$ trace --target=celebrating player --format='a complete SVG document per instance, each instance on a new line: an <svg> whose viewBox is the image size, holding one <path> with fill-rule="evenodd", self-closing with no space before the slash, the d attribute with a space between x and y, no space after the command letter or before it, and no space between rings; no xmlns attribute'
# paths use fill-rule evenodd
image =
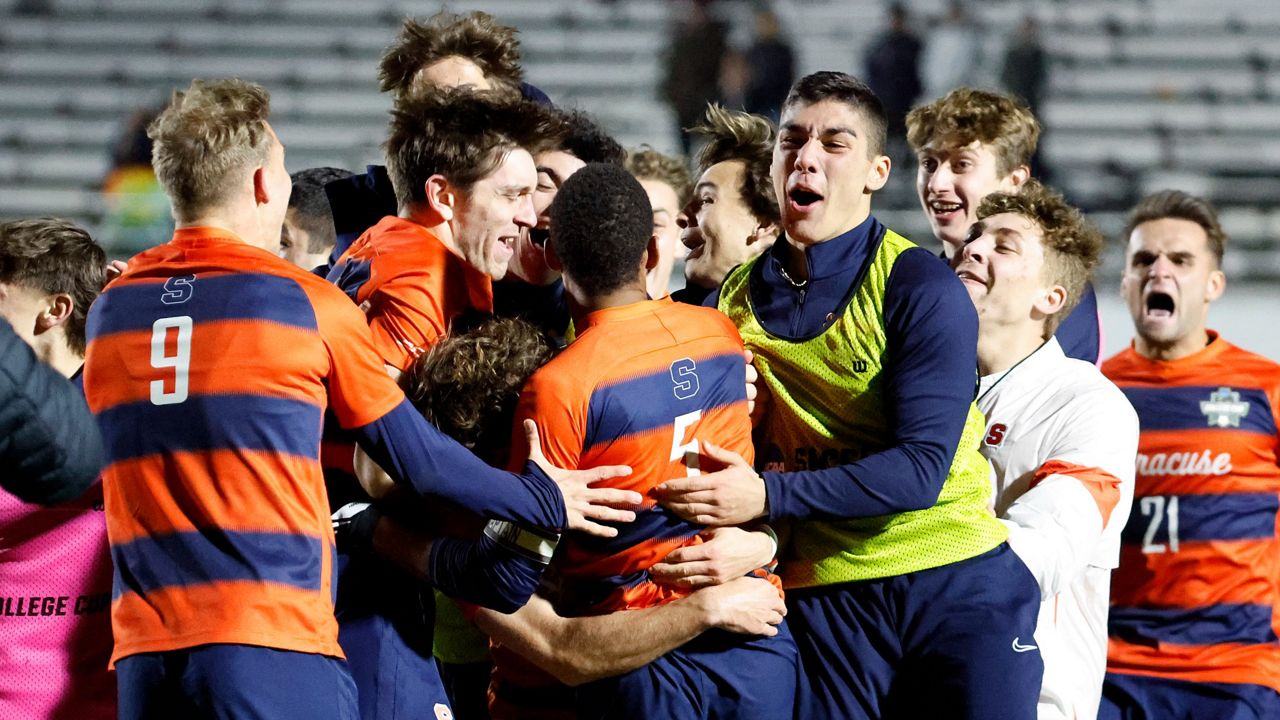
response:
<svg viewBox="0 0 1280 720"><path fill-rule="evenodd" d="M666 155L646 146L628 153L626 168L640 181L648 196L653 210L653 233L658 239L658 262L647 274L648 293L651 298L660 298L668 295L668 288L676 259L683 259L687 250L680 242L680 229L678 218L689 197L691 182L685 158Z"/></svg>
<svg viewBox="0 0 1280 720"><path fill-rule="evenodd" d="M771 170L786 236L766 253L730 274L719 294L718 305L738 326L773 400L760 428L763 477L726 453L727 471L666 482L664 502L695 522L738 523L761 517L796 521L779 569L788 590L789 621L800 649L811 693L801 704L802 717L939 716L985 718L1033 718L1043 666L1037 648L1014 649L1019 639L1033 637L1040 592L1006 542L1007 530L988 510L991 493L988 464L978 451L984 422L973 401L978 326L972 304L950 269L870 216L871 197L889 179L890 159L882 153L886 121L878 99L863 83L843 73L819 72L798 80L785 102Z"/></svg>
<svg viewBox="0 0 1280 720"><path fill-rule="evenodd" d="M355 429L368 452L418 493L450 500L479 513L547 528L585 526L576 488L610 472L559 479L567 495L539 469L522 476L496 472L422 421L384 371L362 315L337 289L276 256L290 185L282 145L267 122L269 99L262 87L236 80L197 82L176 97L150 128L158 177L170 197L178 227L172 242L140 254L94 305L88 320L85 392L104 432L109 464L103 472L107 523L117 571L112 615L122 718L180 715L260 715L274 717L351 717L356 711L355 689L342 661L332 606L333 536L318 460L321 413L328 405L344 427ZM458 546L441 541L437 552L457 554ZM627 501L618 494L596 491L594 497ZM604 520L621 513L586 511Z"/></svg>
<svg viewBox="0 0 1280 720"><path fill-rule="evenodd" d="M780 234L780 214L770 175L775 134L772 123L760 116L727 110L717 105L709 105L703 125L692 128L690 133L705 140L697 157L700 173L688 204L683 208L681 241L689 250L685 265L686 288L672 295L678 301L701 304L711 292L719 288L732 269L752 259L769 248Z"/></svg>
<svg viewBox="0 0 1280 720"><path fill-rule="evenodd" d="M1162 191L1142 199L1131 211L1125 234L1127 245L1122 291L1137 331L1132 346L1105 362L1101 370L1123 390L1137 412L1140 426L1134 511L1124 530L1120 564L1113 579L1107 675L1100 718L1280 718L1280 654L1273 623L1280 592L1276 531L1277 494L1280 490L1275 417L1280 416L1280 365L1235 346L1206 327L1209 306L1221 296L1227 283L1221 265L1227 237L1208 201L1179 191Z"/></svg>
<svg viewBox="0 0 1280 720"><path fill-rule="evenodd" d="M951 262L974 303L979 316L978 361L981 377L977 402L988 422L981 450L994 469L996 487L995 510L1010 530L1009 544L1034 575L1043 597L1035 638L1017 638L1012 648L1038 646L1045 664L1039 707L1040 719L1096 717L1106 660L1106 627L1111 573L1119 558L1120 537L1132 500L1138 421L1130 404L1093 364L1066 357L1052 331L1078 302L1102 247L1102 236L1058 195L1030 179L1015 194L993 193L978 203L977 222Z"/></svg>
<svg viewBox="0 0 1280 720"><path fill-rule="evenodd" d="M114 717L116 701L115 678L107 669L112 643L108 603L111 596L111 563L102 508L102 486L97 482L85 494L49 507L26 503L8 492L0 491L0 587L4 587L3 620L0 624L0 694L0 717L52 717L64 712L87 718ZM0 224L0 318L10 323L41 360L78 384L85 348L85 318L104 281L105 253L84 230L69 222L51 217ZM24 457L6 466L6 476L14 465L31 463L32 458ZM33 453L54 454L48 446L32 449ZM5 402L6 413L22 401ZM6 435L6 444L21 434Z"/></svg>
<svg viewBox="0 0 1280 720"><path fill-rule="evenodd" d="M993 91L959 88L929 104L914 108L906 117L907 138L918 159L916 187L920 203L946 258L952 258L964 242L982 199L992 192L1015 193L1030 178L1030 164L1040 133L1040 125L1029 109L1009 96ZM1075 308L1058 325L1056 336L1066 355L1097 364L1101 357L1100 322L1093 286L1088 284Z"/></svg>

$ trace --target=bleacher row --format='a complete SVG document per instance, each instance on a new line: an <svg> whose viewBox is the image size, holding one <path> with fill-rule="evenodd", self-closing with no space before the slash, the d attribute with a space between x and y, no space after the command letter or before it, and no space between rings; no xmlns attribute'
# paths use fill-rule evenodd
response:
<svg viewBox="0 0 1280 720"><path fill-rule="evenodd" d="M328 163L353 168L378 160L388 101L376 92L376 62L405 14L429 15L438 5L390 0L49 0L50 13L20 16L11 10L19 0L0 0L0 217L54 212L94 225L103 211L97 190L107 169L109 147L133 108L159 102L194 76L237 75L262 82L273 92L273 116L293 169ZM1280 227L1280 90L1280 3L1269 0L1205 3L1199 0L993 0L969 6L987 32L986 55L997 62L1005 40L1027 12L1037 15L1052 62L1051 94L1044 110L1044 154L1058 184L1114 234L1124 209L1142 192L1173 185L1208 195L1221 204L1239 249L1240 270L1258 277L1280 277L1280 256L1273 241ZM447 4L453 12L483 9L520 28L528 78L558 100L591 110L628 146L646 142L666 151L675 146L673 117L655 98L673 5L666 0L466 0ZM880 0L777 0L774 4L798 52L801 73L824 67L858 71L864 47L884 25ZM888 195L880 213L910 233L925 231L909 192ZM918 18L941 14L945 0L917 0L909 4Z"/></svg>

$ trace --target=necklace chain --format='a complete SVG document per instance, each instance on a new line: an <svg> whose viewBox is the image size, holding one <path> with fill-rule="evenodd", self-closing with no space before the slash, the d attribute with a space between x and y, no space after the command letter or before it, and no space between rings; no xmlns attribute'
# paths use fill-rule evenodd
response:
<svg viewBox="0 0 1280 720"><path fill-rule="evenodd" d="M805 287L808 282L808 278L798 281L792 278L780 262L777 266L782 277L795 288L799 289Z"/></svg>

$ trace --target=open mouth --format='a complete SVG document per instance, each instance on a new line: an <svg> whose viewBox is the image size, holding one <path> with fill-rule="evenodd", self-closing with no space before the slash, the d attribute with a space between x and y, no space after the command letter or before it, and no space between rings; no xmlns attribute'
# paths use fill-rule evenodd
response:
<svg viewBox="0 0 1280 720"><path fill-rule="evenodd" d="M977 283L985 286L986 282L985 279L970 271L961 270L956 273L957 277L962 281L967 281Z"/></svg>
<svg viewBox="0 0 1280 720"><path fill-rule="evenodd" d="M937 200L933 200L928 203L929 208L936 214L947 214L960 211L964 207L962 203Z"/></svg>
<svg viewBox="0 0 1280 720"><path fill-rule="evenodd" d="M796 187L791 190L788 194L789 199L797 206L801 208L806 208L824 199L820 194L804 188Z"/></svg>
<svg viewBox="0 0 1280 720"><path fill-rule="evenodd" d="M1171 317L1175 309L1175 302L1172 296L1166 293L1160 292L1152 292L1146 296L1146 313L1149 317L1158 318L1167 318Z"/></svg>
<svg viewBox="0 0 1280 720"><path fill-rule="evenodd" d="M544 247L549 239L549 229L535 227L528 230L530 242L539 247Z"/></svg>

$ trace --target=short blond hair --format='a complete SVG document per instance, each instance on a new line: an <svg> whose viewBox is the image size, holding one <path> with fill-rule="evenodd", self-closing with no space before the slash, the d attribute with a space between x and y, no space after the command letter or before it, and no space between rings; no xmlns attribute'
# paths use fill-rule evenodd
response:
<svg viewBox="0 0 1280 720"><path fill-rule="evenodd" d="M688 200L692 185L692 180L684 157L666 155L645 144L627 154L624 167L638 180L649 180L665 183L673 189L681 208Z"/></svg>
<svg viewBox="0 0 1280 720"><path fill-rule="evenodd" d="M992 91L961 87L926 105L917 106L906 116L907 138L912 149L918 151L931 142L939 141L963 147L977 141L989 147L997 161L997 172L1004 177L1020 166L1029 164L1036 149L1041 130L1039 122L1027 107L1010 95Z"/></svg>
<svg viewBox="0 0 1280 720"><path fill-rule="evenodd" d="M225 203L235 190L237 174L266 162L272 141L266 125L270 103L269 94L262 86L238 79L207 80L195 79L186 91L175 91L169 104L148 127L147 134L153 143L152 162L157 178L168 194L176 220L186 221Z"/></svg>
<svg viewBox="0 0 1280 720"><path fill-rule="evenodd" d="M1080 211L1066 202L1062 195L1046 187L1034 179L1029 179L1016 194L994 193L981 200L977 210L977 218L981 220L999 214L1009 213L1019 215L1035 223L1042 231L1045 262L1045 277L1055 284L1062 285L1066 293L1066 301L1063 308L1046 320L1045 338L1049 337L1078 304L1094 270L1099 264L1104 241L1102 234Z"/></svg>

